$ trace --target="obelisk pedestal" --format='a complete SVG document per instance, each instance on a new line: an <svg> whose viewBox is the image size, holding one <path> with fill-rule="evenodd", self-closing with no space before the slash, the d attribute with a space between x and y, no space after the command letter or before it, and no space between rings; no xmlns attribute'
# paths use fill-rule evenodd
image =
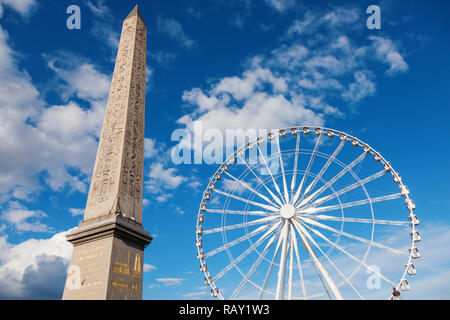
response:
<svg viewBox="0 0 450 320"><path fill-rule="evenodd" d="M146 47L146 27L137 5L124 21L103 125L83 221L66 237L74 246L70 267L62 299L142 299L143 265L143 251L153 238L142 228L142 204L144 144Z"/></svg>

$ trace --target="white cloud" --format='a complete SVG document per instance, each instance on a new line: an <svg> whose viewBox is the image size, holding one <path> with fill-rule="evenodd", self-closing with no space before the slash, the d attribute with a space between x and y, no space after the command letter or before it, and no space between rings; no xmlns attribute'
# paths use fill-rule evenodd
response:
<svg viewBox="0 0 450 320"><path fill-rule="evenodd" d="M74 208L70 208L69 211L73 217L74 216L84 215L84 211L85 211L84 209Z"/></svg>
<svg viewBox="0 0 450 320"><path fill-rule="evenodd" d="M200 10L197 8L195 8L191 5L188 9L187 14L188 12L188 15L196 19L199 19L203 17L205 13Z"/></svg>
<svg viewBox="0 0 450 320"><path fill-rule="evenodd" d="M450 281L450 271L444 270L436 274L429 274L417 280L411 280L410 284L411 286L411 291L405 294L405 297L407 294L407 299L434 300L450 300L450 289L449 285Z"/></svg>
<svg viewBox="0 0 450 320"><path fill-rule="evenodd" d="M185 213L185 212L182 207L181 207L177 205L173 205L175 204L171 203L171 210L172 210L176 213L180 215L184 215Z"/></svg>
<svg viewBox="0 0 450 320"><path fill-rule="evenodd" d="M398 51L395 44L389 39L381 37L375 36L368 37L373 41L372 48L375 50L377 58L391 67L388 71L388 74L392 75L401 72L406 72L409 68L408 64L405 61L402 56Z"/></svg>
<svg viewBox="0 0 450 320"><path fill-rule="evenodd" d="M20 200L31 201L33 200L32 193L28 190L26 188L18 187L13 190L12 195L15 198ZM0 202L2 202L1 199Z"/></svg>
<svg viewBox="0 0 450 320"><path fill-rule="evenodd" d="M158 17L157 20L157 32L166 35L172 39L178 42L179 44L187 49L192 49L196 44L196 42L188 37L180 23L173 19L168 18L164 18Z"/></svg>
<svg viewBox="0 0 450 320"><path fill-rule="evenodd" d="M144 263L144 267L143 268L144 272L150 272L157 269L157 267L156 266Z"/></svg>
<svg viewBox="0 0 450 320"><path fill-rule="evenodd" d="M322 22L327 24L331 27L336 27L342 25L350 25L354 23L363 17L362 10L355 8L338 7L333 9L328 13L321 18Z"/></svg>
<svg viewBox="0 0 450 320"><path fill-rule="evenodd" d="M162 163L155 162L157 163L153 163L150 169L149 177L151 178L150 182L153 186L157 185L164 189L175 189L182 183L187 179L182 176L176 175L176 168L171 168L165 169Z"/></svg>
<svg viewBox="0 0 450 320"><path fill-rule="evenodd" d="M322 116L317 114L310 110L289 100L282 95L272 95L262 92L258 92L248 99L240 109L231 105L218 107L198 116L196 112L178 119L178 123L186 125L187 129L192 129L194 121L201 121L204 129L214 128L223 130L228 129L253 128L257 129L276 128L296 124L322 125L324 123Z"/></svg>
<svg viewBox="0 0 450 320"><path fill-rule="evenodd" d="M37 5L37 1L35 0L0 0L0 8L2 8L2 4L10 7L20 13L21 15L26 16L30 13L33 8Z"/></svg>
<svg viewBox="0 0 450 320"><path fill-rule="evenodd" d="M36 129L42 134L38 145L45 145L45 148L40 152L43 156L42 163L36 162L42 166L36 169L46 170L49 175L46 180L50 187L55 190L59 190L68 185L72 188L81 192L87 192L87 184L84 177L91 174L93 164L97 147L97 139L100 130L104 112L105 104L100 101L93 101L91 109L86 110L79 106L74 102L70 102L66 105L47 107L37 118L37 124ZM81 172L82 176L74 176L68 172L68 168L78 168Z"/></svg>
<svg viewBox="0 0 450 320"><path fill-rule="evenodd" d="M165 202L172 197L172 194L165 192L167 193L161 194L155 197L155 200L160 203Z"/></svg>
<svg viewBox="0 0 450 320"><path fill-rule="evenodd" d="M104 99L108 94L110 85L111 77L98 72L92 64L84 63L80 65L70 67L66 69L56 67L55 60L50 60L48 65L68 86L65 95L69 96L75 94L82 99L88 100L93 99ZM74 59L72 57L68 56L64 58Z"/></svg>
<svg viewBox="0 0 450 320"><path fill-rule="evenodd" d="M284 45L279 48L273 50L272 52L276 65L280 66L287 69L294 69L300 66L308 55L310 51L305 46L297 44L291 45Z"/></svg>
<svg viewBox="0 0 450 320"><path fill-rule="evenodd" d="M97 5L88 0L86 3L86 4L91 11L97 16L100 17L110 13L110 12L109 8L105 5L103 0L97 0Z"/></svg>
<svg viewBox="0 0 450 320"><path fill-rule="evenodd" d="M287 37L291 37L300 35L317 33L318 29L323 28L325 32L323 33L337 33L348 30L345 29L353 29L358 25L354 22L365 19L360 9L356 8L335 7L326 12L321 12L309 10L305 12L302 18L294 20L286 34Z"/></svg>
<svg viewBox="0 0 450 320"><path fill-rule="evenodd" d="M184 279L180 278L158 278L155 280L161 283L162 283L167 286L171 286L180 285Z"/></svg>
<svg viewBox="0 0 450 320"><path fill-rule="evenodd" d="M206 290L202 290L204 291L193 292L184 294L183 297L190 298L194 298L192 299L199 298L205 296L206 296L210 293Z"/></svg>
<svg viewBox="0 0 450 320"><path fill-rule="evenodd" d="M223 186L225 190L225 191L232 192L239 195L244 193L248 189L241 184L233 180L227 178L223 178ZM241 182L244 184L248 186L248 184L244 182Z"/></svg>
<svg viewBox="0 0 450 320"><path fill-rule="evenodd" d="M174 196L169 192L176 189L182 184L186 182L187 178L181 175L177 175L177 169L173 168L164 168L164 164L159 162L155 162L150 166L149 179L145 180L145 185L147 189L153 196L154 200L161 203L167 201Z"/></svg>
<svg viewBox="0 0 450 320"><path fill-rule="evenodd" d="M196 177L195 176L191 176L191 178L190 178L188 183L187 184L190 188L194 190L198 190L202 185L202 183L200 181L196 180L195 181Z"/></svg>
<svg viewBox="0 0 450 320"><path fill-rule="evenodd" d="M376 93L377 74L373 71L380 65L385 69L385 63L389 66L388 73L397 70L405 70L401 63L403 58L395 54L395 47L389 39L383 38L383 45L374 53L374 38L361 37L361 33L355 32L355 22L362 17L360 8L335 7L327 11L321 10L305 11L303 18L296 20L289 28L280 45L268 52L249 57L244 62L244 67L241 73L220 78L204 87L195 87L184 91L182 96L187 112L176 121L179 125L186 128L193 136L194 124L201 124L203 130L217 129L223 132L227 129L269 129L299 125L324 125L326 120L334 118L346 118L344 106L348 106L348 110L355 111L356 103ZM181 141L179 147L204 147L198 144Z"/></svg>
<svg viewBox="0 0 450 320"><path fill-rule="evenodd" d="M244 24L244 18L243 16L239 14L235 14L230 20L230 24L235 27L238 28L242 28Z"/></svg>
<svg viewBox="0 0 450 320"><path fill-rule="evenodd" d="M221 100L214 96L207 96L202 90L198 88L191 89L193 90L183 92L182 100L191 104L194 104L198 106L200 112L210 110L214 108L220 104L223 105L223 100L229 101L228 96L224 96Z"/></svg>
<svg viewBox="0 0 450 320"><path fill-rule="evenodd" d="M286 37L290 37L313 31L311 27L310 26L314 23L312 22L317 21L316 16L313 12L309 11L304 15L304 19L300 20L301 19L294 20L290 27L288 29L286 33ZM315 27L314 30L316 29Z"/></svg>
<svg viewBox="0 0 450 320"><path fill-rule="evenodd" d="M235 100L241 100L250 98L255 92L255 90L260 89L266 84L270 85L275 93L284 93L287 89L286 80L281 77L275 77L269 69L265 69L258 67L245 71L242 75L242 77L227 77L223 79L213 88L213 92L217 94L224 93L229 93Z"/></svg>
<svg viewBox="0 0 450 320"><path fill-rule="evenodd" d="M353 102L357 102L363 98L374 94L376 89L374 84L372 80L374 78L373 74L369 71L356 71L354 74L354 79L355 81L349 84L348 91L344 92L342 96L347 100Z"/></svg>
<svg viewBox="0 0 450 320"><path fill-rule="evenodd" d="M40 222L41 219L48 217L43 211L39 210L28 210L20 204L12 202L9 209L3 211L0 217L5 221L13 225L16 231L20 231L43 232L47 232L49 231L48 227Z"/></svg>
<svg viewBox="0 0 450 320"><path fill-rule="evenodd" d="M105 0L97 0L95 4L88 0L86 3L88 7L96 17L96 19L93 19L93 27L91 28L91 32L93 35L101 40L101 42L106 44L109 52L111 52L111 59L115 59L115 54L119 44L120 34L117 30L113 29L113 23L115 19L116 19L107 5L105 5Z"/></svg>
<svg viewBox="0 0 450 320"><path fill-rule="evenodd" d="M450 249L447 244L450 240L450 233L448 232L450 225L444 222L436 223L427 223L423 217L421 223L417 228L420 233L422 240L416 244L420 252L421 257L412 261L416 269L417 274L407 277L411 290L406 292L401 292L402 297L406 300L413 299L450 299ZM393 267L390 258L384 254L384 258L380 256L375 261L386 268ZM394 241L396 236L392 236Z"/></svg>
<svg viewBox="0 0 450 320"><path fill-rule="evenodd" d="M9 195L4 201L11 197L22 199L29 199L32 193L41 190L36 174L45 172L44 179L52 189L58 190L67 186L84 193L87 189L86 179L91 173L97 147L97 139L103 118L106 101L108 81L106 76L96 71L92 65L82 63L78 60L67 59L49 58L49 64L56 73L57 79L63 81L62 87L56 86L57 91L65 98L76 96L87 101L91 106L90 110L80 107L77 103L70 101L65 105L47 106L32 83L29 74L20 70L15 59L16 54L8 44L8 34L0 26L0 140L7 142L0 145L0 193ZM72 61L72 65L62 65L60 61ZM87 76L87 82L83 83L83 71ZM73 70L74 78L69 75Z"/></svg>
<svg viewBox="0 0 450 320"><path fill-rule="evenodd" d="M290 8L295 4L295 0L266 0L266 1L271 7L280 12L284 12L286 10Z"/></svg>
<svg viewBox="0 0 450 320"><path fill-rule="evenodd" d="M163 50L159 50L155 52L152 52L151 55L151 60L156 62L157 63L166 67L167 67L175 61L177 57L177 54L170 52L168 52Z"/></svg>
<svg viewBox="0 0 450 320"><path fill-rule="evenodd" d="M284 77L275 76L271 70L262 67L255 62L251 68L243 72L241 76L227 77L214 84L208 92L195 88L183 93L183 100L191 105L196 107L193 112L178 119L178 123L185 125L188 129L192 130L194 121L201 121L204 130L214 128L223 130L228 129L250 128L261 129L282 127L290 124L307 123L320 125L324 123L322 117L288 97L288 82Z"/></svg>
<svg viewBox="0 0 450 320"><path fill-rule="evenodd" d="M145 138L144 143L144 157L147 158L151 158L158 154L158 150L155 146L156 144L156 140L154 139L149 138Z"/></svg>
<svg viewBox="0 0 450 320"><path fill-rule="evenodd" d="M65 236L66 232L61 232L48 239L29 239L18 244L12 244L8 242L6 237L0 237L0 299L60 299L64 285L66 274L66 268L69 263L72 252L72 245L66 241Z"/></svg>
<svg viewBox="0 0 450 320"><path fill-rule="evenodd" d="M39 129L51 136L67 139L71 139L75 136L84 136L86 132L93 134L99 129L98 121L92 121L95 116L92 111L86 112L74 102L70 102L66 105L56 106L52 106L44 110L39 117L38 122Z"/></svg>

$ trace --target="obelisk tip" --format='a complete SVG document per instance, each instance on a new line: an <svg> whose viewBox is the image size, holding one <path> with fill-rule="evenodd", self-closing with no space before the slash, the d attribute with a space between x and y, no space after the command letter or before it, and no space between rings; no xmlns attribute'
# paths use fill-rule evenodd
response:
<svg viewBox="0 0 450 320"><path fill-rule="evenodd" d="M139 16L143 21L143 18L140 10L137 4L134 8L129 14L126 19L130 18L130 17L138 15L136 16Z"/></svg>

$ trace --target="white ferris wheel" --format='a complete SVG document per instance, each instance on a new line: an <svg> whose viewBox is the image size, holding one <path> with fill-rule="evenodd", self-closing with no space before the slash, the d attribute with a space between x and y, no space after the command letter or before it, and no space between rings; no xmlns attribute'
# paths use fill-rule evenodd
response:
<svg viewBox="0 0 450 320"><path fill-rule="evenodd" d="M421 256L415 243L422 240L416 228L420 221L414 213L415 205L406 186L400 176L383 156L363 141L346 133L322 127L291 127L272 131L245 144L228 157L212 177L203 195L197 218L196 235L197 257L200 261L200 270L204 273L205 284L210 286L212 296L224 299L398 299L401 291L408 291L410 287L406 277L417 273L412 260Z"/></svg>

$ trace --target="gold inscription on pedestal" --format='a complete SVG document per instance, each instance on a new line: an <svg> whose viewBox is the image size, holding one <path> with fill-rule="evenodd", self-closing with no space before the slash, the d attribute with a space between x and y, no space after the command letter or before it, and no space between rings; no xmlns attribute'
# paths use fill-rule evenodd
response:
<svg viewBox="0 0 450 320"><path fill-rule="evenodd" d="M96 295L96 292L95 291L91 291L89 292L78 294L73 296L73 299L79 299L83 297L84 298L90 296Z"/></svg>
<svg viewBox="0 0 450 320"><path fill-rule="evenodd" d="M113 272L120 274L127 275L129 275L129 265L125 263L115 262L113 266Z"/></svg>
<svg viewBox="0 0 450 320"><path fill-rule="evenodd" d="M120 274L127 275L131 274L130 273L129 261L130 259L130 250L128 250L128 256L127 263L119 262L115 262L113 266L113 272ZM118 252L119 254L120 252L120 248Z"/></svg>
<svg viewBox="0 0 450 320"><path fill-rule="evenodd" d="M133 281L131 285L131 289L133 292L137 292L138 290L138 283L134 283Z"/></svg>
<svg viewBox="0 0 450 320"><path fill-rule="evenodd" d="M82 261L91 259L102 256L103 254L104 256L104 251L102 251L97 253L84 256L82 256L76 259L76 261Z"/></svg>
<svg viewBox="0 0 450 320"><path fill-rule="evenodd" d="M136 252L135 258L134 269L133 276L136 277L140 277L142 275L141 266L141 254L137 253Z"/></svg>
<svg viewBox="0 0 450 320"><path fill-rule="evenodd" d="M82 284L81 287L82 288L94 286L101 285L102 282L97 280L98 281L96 281L89 283Z"/></svg>
<svg viewBox="0 0 450 320"><path fill-rule="evenodd" d="M83 278L84 280L95 277L99 277L104 276L104 275L103 271L102 273L97 273L86 275L83 276Z"/></svg>
<svg viewBox="0 0 450 320"><path fill-rule="evenodd" d="M94 262L90 263L82 266L85 268L88 268L96 265L96 262Z"/></svg>
<svg viewBox="0 0 450 320"><path fill-rule="evenodd" d="M98 271L106 268L104 267L106 266L101 266L99 267L86 269L80 273L83 275L87 273ZM84 266L85 269L88 266ZM93 265L95 265L94 263Z"/></svg>
<svg viewBox="0 0 450 320"><path fill-rule="evenodd" d="M120 279L111 282L112 286L113 286L119 290L120 291L121 291L126 288L127 290L129 287L129 286L122 278L118 278Z"/></svg>
<svg viewBox="0 0 450 320"><path fill-rule="evenodd" d="M90 252L102 249L106 248L105 247L104 245L100 246L99 246L86 249L80 251L80 254L84 254Z"/></svg>

